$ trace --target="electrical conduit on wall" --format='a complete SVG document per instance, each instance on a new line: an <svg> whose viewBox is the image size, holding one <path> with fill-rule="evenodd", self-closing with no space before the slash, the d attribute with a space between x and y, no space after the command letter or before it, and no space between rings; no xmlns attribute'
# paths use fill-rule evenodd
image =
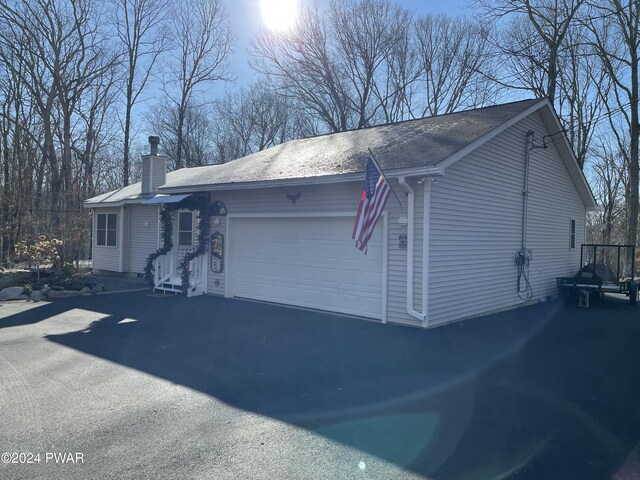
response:
<svg viewBox="0 0 640 480"><path fill-rule="evenodd" d="M423 229L422 273L421 312L415 310L413 298L414 286L415 231L415 191L407 182L405 177L399 177L400 185L408 195L408 205L407 220L408 228L407 235L408 239L407 252L407 280L406 303L407 313L421 322L422 327L428 327L428 278L429 238L430 200L431 180L427 178L423 181L424 190Z"/></svg>

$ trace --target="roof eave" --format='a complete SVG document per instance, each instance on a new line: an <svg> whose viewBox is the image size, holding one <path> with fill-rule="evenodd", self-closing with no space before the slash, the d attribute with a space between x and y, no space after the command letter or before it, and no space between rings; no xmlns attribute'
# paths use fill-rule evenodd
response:
<svg viewBox="0 0 640 480"><path fill-rule="evenodd" d="M118 201L113 202L103 201L97 202L83 201L83 207L88 209L91 208L101 208L118 207L129 204L142 204L143 201L148 199L146 198L141 198L137 199L125 199Z"/></svg>
<svg viewBox="0 0 640 480"><path fill-rule="evenodd" d="M316 185L342 183L346 183L356 181L363 181L365 174L364 172L351 172L353 173L287 179L279 180L271 180L217 184L205 184L190 186L178 186L174 187L160 186L158 189L159 192L170 194L177 193L186 193L198 191L214 191L244 189L271 188L284 187L294 185L298 186L305 185ZM403 176L438 176L443 174L442 168L431 166L424 167L414 167L402 169L386 170L383 172L387 178L397 178Z"/></svg>
<svg viewBox="0 0 640 480"><path fill-rule="evenodd" d="M293 185L310 185L339 183L362 180L364 177L364 172L358 173L341 174L326 176L319 176L278 180L269 180L246 182L240 182L216 184L204 184L188 186L162 186L158 188L159 192L171 194L174 193L186 193L200 191L227 190L283 187Z"/></svg>

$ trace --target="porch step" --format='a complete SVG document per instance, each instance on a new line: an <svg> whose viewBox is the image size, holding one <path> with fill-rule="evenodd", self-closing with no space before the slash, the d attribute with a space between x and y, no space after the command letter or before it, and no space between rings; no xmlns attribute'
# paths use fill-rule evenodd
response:
<svg viewBox="0 0 640 480"><path fill-rule="evenodd" d="M154 290L157 290L165 292L176 293L182 293L182 279L178 276L172 276L154 287Z"/></svg>

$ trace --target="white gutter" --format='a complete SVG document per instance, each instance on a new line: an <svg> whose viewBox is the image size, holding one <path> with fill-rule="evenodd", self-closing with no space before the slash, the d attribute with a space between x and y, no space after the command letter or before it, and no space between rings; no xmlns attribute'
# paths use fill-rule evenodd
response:
<svg viewBox="0 0 640 480"><path fill-rule="evenodd" d="M407 258L407 273L406 282L407 286L406 297L406 305L407 313L413 317L421 321L421 325L426 328L428 325L427 306L428 284L428 238L429 230L428 226L429 216L429 206L426 200L430 192L430 180L425 179L424 183L425 199L423 224L422 281L422 312L416 311L414 307L413 297L414 293L414 284L415 218L415 193L413 189L406 181L406 177L402 176L398 178L400 185L408 195L408 230L407 235L408 239Z"/></svg>
<svg viewBox="0 0 640 480"><path fill-rule="evenodd" d="M157 192L161 194L169 194L192 193L199 191L217 191L247 189L268 188L272 188L292 186L319 185L363 181L365 177L365 172L351 173L300 178L296 178L276 180L268 180L244 182L211 184L183 185L179 186L175 185L163 186L158 187ZM400 169L394 170L385 170L385 176L387 179L408 176L414 177L419 176L439 176L444 175L444 170L436 166L427 166L429 167Z"/></svg>

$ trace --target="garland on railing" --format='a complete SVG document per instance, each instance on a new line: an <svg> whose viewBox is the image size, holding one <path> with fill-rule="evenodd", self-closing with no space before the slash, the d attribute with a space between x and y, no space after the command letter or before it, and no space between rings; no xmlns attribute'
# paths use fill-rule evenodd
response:
<svg viewBox="0 0 640 480"><path fill-rule="evenodd" d="M192 210L196 210L199 212L198 225L198 235L196 248L191 252L184 255L179 264L177 269L181 271L182 291L186 296L190 285L190 277L191 273L189 269L189 265L190 261L206 253L206 251L209 229L208 199L204 196L195 197L193 207L186 207Z"/></svg>
<svg viewBox="0 0 640 480"><path fill-rule="evenodd" d="M170 252L173 246L172 239L172 213L173 209L168 206L171 204L164 204L160 210L160 218L162 242L162 246L156 251L151 253L147 258L144 273L145 278L152 288L155 286L154 281L154 262L157 258Z"/></svg>
<svg viewBox="0 0 640 480"><path fill-rule="evenodd" d="M172 215L174 210L182 209L197 210L199 214L198 225L198 239L196 248L191 252L185 255L179 263L178 268L181 272L181 281L183 293L187 294L190 283L190 272L188 267L190 261L206 252L209 228L208 201L208 196L205 194L194 194L175 204L166 204L162 206L160 213L160 219L162 231L163 246L148 256L145 268L145 278L152 287L154 286L154 261L160 256L169 253L173 247L172 238Z"/></svg>

